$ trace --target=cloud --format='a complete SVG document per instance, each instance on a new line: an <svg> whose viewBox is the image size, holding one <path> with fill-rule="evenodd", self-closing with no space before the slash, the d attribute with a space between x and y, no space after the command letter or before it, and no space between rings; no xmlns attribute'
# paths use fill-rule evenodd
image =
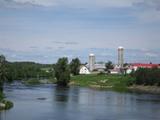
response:
<svg viewBox="0 0 160 120"><path fill-rule="evenodd" d="M55 0L11 0L14 2L22 4L29 4L43 6L48 7L53 6L57 3L53 1Z"/></svg>
<svg viewBox="0 0 160 120"><path fill-rule="evenodd" d="M158 0L143 0L143 1L138 3L139 5L140 6L146 8L155 9L156 10L160 10L160 1Z"/></svg>
<svg viewBox="0 0 160 120"><path fill-rule="evenodd" d="M142 1L137 3L134 5L138 8L136 9L139 9L139 12L136 11L135 13L137 18L143 23L150 23L159 22L160 20L160 0L144 0Z"/></svg>
<svg viewBox="0 0 160 120"><path fill-rule="evenodd" d="M144 54L148 57L159 57L158 54L149 52Z"/></svg>
<svg viewBox="0 0 160 120"><path fill-rule="evenodd" d="M158 0L1 0L0 3L1 6L11 7L26 6L32 5L35 6L51 7L56 6L60 6L74 8L83 8L100 7L128 7L137 6L141 7L154 8L158 10L160 10L160 1Z"/></svg>
<svg viewBox="0 0 160 120"><path fill-rule="evenodd" d="M52 43L63 45L77 45L79 43L77 42L70 41L68 42L64 42L56 41L52 41Z"/></svg>
<svg viewBox="0 0 160 120"><path fill-rule="evenodd" d="M160 20L160 11L158 10L152 9L148 9L150 10L145 10L141 12L137 13L135 14L137 14L137 18L144 23L150 23L159 22Z"/></svg>
<svg viewBox="0 0 160 120"><path fill-rule="evenodd" d="M113 49L95 48L97 49L82 49L78 50L64 49L53 51L49 51L45 50L42 52L37 52L33 51L27 52L16 51L7 49L0 49L0 53L5 55L8 61L31 61L43 63L55 63L59 57L69 57L69 60L73 59L71 58L79 57L80 59L83 63L88 62L88 56L90 52L94 53L96 56L96 62L102 61L105 62L109 60L110 60L115 63L117 63L117 50ZM159 50L153 50L143 51L139 49L126 49L125 52L124 57L125 55L125 62L131 63L138 62L150 63L149 62L155 63L159 63L160 59L160 57L156 55L160 55L160 54Z"/></svg>
<svg viewBox="0 0 160 120"><path fill-rule="evenodd" d="M79 43L77 42L64 42L64 44L69 45L77 45Z"/></svg>
<svg viewBox="0 0 160 120"><path fill-rule="evenodd" d="M92 9L99 8L97 9L106 8L130 8L134 10L135 10L135 17L139 19L141 21L148 22L152 22L159 21L160 19L160 0L0 0L0 7L15 8L28 8L35 7L54 8L71 8L75 9L79 8ZM134 9L136 8L137 10Z"/></svg>
<svg viewBox="0 0 160 120"><path fill-rule="evenodd" d="M133 4L144 0L2 0L0 1L1 5L6 6L12 7L10 6L13 5L13 7L20 5L34 5L48 7L59 6L63 6L75 8L75 7L78 8L96 7L129 7L133 5Z"/></svg>
<svg viewBox="0 0 160 120"><path fill-rule="evenodd" d="M31 46L28 48L34 49L38 49L38 47L36 46Z"/></svg>

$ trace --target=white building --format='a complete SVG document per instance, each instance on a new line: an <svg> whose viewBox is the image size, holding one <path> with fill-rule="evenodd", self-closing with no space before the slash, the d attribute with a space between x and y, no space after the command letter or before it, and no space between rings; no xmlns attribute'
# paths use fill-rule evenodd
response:
<svg viewBox="0 0 160 120"><path fill-rule="evenodd" d="M89 69L85 66L81 66L80 69L79 75L80 74L90 74L90 73Z"/></svg>
<svg viewBox="0 0 160 120"><path fill-rule="evenodd" d="M95 66L94 70L101 72L104 72L106 68L105 65L106 64L97 64L99 63L95 64Z"/></svg>
<svg viewBox="0 0 160 120"><path fill-rule="evenodd" d="M94 54L90 54L89 57L89 70L92 71L95 69L95 55Z"/></svg>
<svg viewBox="0 0 160 120"><path fill-rule="evenodd" d="M124 62L124 48L122 47L118 47L118 67L119 65L122 69Z"/></svg>

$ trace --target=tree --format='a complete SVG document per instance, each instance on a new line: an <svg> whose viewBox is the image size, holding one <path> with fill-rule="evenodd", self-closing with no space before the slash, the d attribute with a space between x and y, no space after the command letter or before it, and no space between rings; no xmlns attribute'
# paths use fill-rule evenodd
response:
<svg viewBox="0 0 160 120"><path fill-rule="evenodd" d="M55 76L57 80L57 85L60 86L67 86L69 82L70 78L70 72L68 63L68 59L64 57L65 58L60 58L57 62L55 66Z"/></svg>
<svg viewBox="0 0 160 120"><path fill-rule="evenodd" d="M109 70L114 68L114 66L112 62L110 61L109 61L105 64L106 70L108 73L109 71Z"/></svg>
<svg viewBox="0 0 160 120"><path fill-rule="evenodd" d="M79 59L77 58L74 59L73 58L70 64L70 69L72 74L75 75L79 75L80 65L81 63Z"/></svg>
<svg viewBox="0 0 160 120"><path fill-rule="evenodd" d="M3 92L3 86L4 82L6 79L6 68L5 64L6 64L5 56L1 55L0 56L0 92Z"/></svg>

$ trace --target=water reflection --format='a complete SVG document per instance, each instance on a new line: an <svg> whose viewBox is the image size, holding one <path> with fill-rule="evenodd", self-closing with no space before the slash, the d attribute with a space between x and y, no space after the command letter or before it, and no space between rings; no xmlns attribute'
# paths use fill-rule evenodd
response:
<svg viewBox="0 0 160 120"><path fill-rule="evenodd" d="M69 96L69 88L67 87L65 88L56 86L54 92L54 100L60 102L68 102Z"/></svg>
<svg viewBox="0 0 160 120"><path fill-rule="evenodd" d="M14 108L8 111L4 111L0 112L0 120L72 120L76 119L77 120L113 120L117 119L126 120L160 120L160 95L141 94L129 93L119 93L111 91L102 91L94 90L86 88L76 87L60 88L53 85L43 85L31 87L29 86L25 86L22 84L18 84L14 85L9 85L5 87L5 93L8 99L14 102ZM36 98L40 98L40 100Z"/></svg>

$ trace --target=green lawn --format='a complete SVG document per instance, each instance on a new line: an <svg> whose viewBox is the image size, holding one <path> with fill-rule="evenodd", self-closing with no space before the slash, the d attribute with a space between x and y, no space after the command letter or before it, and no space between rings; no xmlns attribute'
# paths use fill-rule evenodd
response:
<svg viewBox="0 0 160 120"><path fill-rule="evenodd" d="M128 86L134 79L135 78L133 78L128 75L127 76L121 75L102 75L92 74L90 75L80 75L71 77L71 82L72 84L86 87L100 88L105 89L110 89L120 91L126 91Z"/></svg>

